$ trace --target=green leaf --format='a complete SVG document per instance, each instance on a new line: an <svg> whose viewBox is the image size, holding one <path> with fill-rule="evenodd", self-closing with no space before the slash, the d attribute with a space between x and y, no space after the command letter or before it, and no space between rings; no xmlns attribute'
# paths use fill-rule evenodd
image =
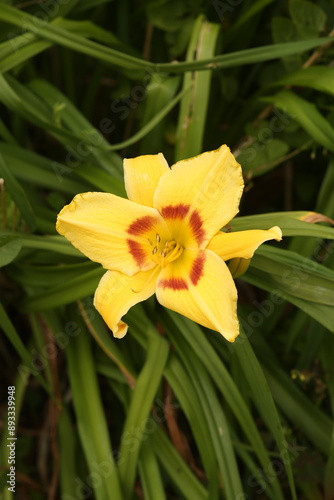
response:
<svg viewBox="0 0 334 500"><path fill-rule="evenodd" d="M288 56L305 52L320 45L328 43L333 40L329 37L312 40L295 41L287 43L280 43L266 46L247 49L213 57L209 59L199 61L175 63L161 63L156 67L161 71L168 71L174 73L178 73L186 71L197 71L209 69L213 70L222 68L235 67L247 64L252 64L274 59L279 59Z"/></svg>
<svg viewBox="0 0 334 500"><path fill-rule="evenodd" d="M70 383L73 397L74 407L77 417L78 429L89 470L93 477L98 473L99 481L91 484L94 493L97 500L103 500L109 498L120 500L124 498L121 492L119 477L111 447L109 434L102 402L89 335L83 323L73 314L80 335L73 336L66 346L66 354L68 363ZM102 465L109 473L101 474Z"/></svg>
<svg viewBox="0 0 334 500"><path fill-rule="evenodd" d="M51 283L55 286L62 285L70 282L86 272L96 270L96 263L87 260L86 262L60 266L58 265L54 266L42 265L23 265L19 264L11 267L9 274L15 281L25 286L30 287L42 288L44 287L49 288Z"/></svg>
<svg viewBox="0 0 334 500"><path fill-rule="evenodd" d="M43 388L53 397L56 402L57 400L46 380L44 379L36 368L34 364L34 360L32 354L28 350L24 344L20 336L14 327L1 302L0 303L0 323L3 330L8 339L15 349L19 355L21 359L24 364L19 366L19 368L26 367L30 369L32 374L36 377Z"/></svg>
<svg viewBox="0 0 334 500"><path fill-rule="evenodd" d="M165 370L165 376L182 408L192 430L209 482L209 497L211 492L215 492L214 497L215 499L218 486L217 479L217 467L215 453L212 440L208 439L209 431L202 400L198 394L188 373L177 357L171 355ZM132 310L128 316L128 322L131 328L133 334L140 343L145 347L148 342L148 336L156 333L152 327L150 322L138 307Z"/></svg>
<svg viewBox="0 0 334 500"><path fill-rule="evenodd" d="M247 49L213 57L205 60L191 62L171 63L161 63L156 67L161 71L169 71L172 73L178 73L186 71L197 71L210 69L210 70L233 67L244 65L257 63L274 59L279 59L288 56L305 52L320 45L328 43L333 40L329 37L312 40L307 40L285 43L281 43L266 46Z"/></svg>
<svg viewBox="0 0 334 500"><path fill-rule="evenodd" d="M163 108L171 101L175 95L179 86L180 80L180 76L168 76L157 73L153 73L149 82L146 88L146 92L143 115L141 121L140 128L144 127ZM141 140L141 154L156 154L162 151L164 146L164 136L166 135L167 117L165 117Z"/></svg>
<svg viewBox="0 0 334 500"><path fill-rule="evenodd" d="M255 0L245 8L238 18L235 20L226 33L225 37L230 41L234 35L243 25L252 21L255 16L263 10L266 6L275 0ZM229 8L225 4L225 8ZM222 8L224 5L222 2ZM217 12L219 16L219 11L217 11ZM221 16L223 13L221 13L220 18ZM213 1L214 7L215 5Z"/></svg>
<svg viewBox="0 0 334 500"><path fill-rule="evenodd" d="M285 439L278 413L266 379L260 364L246 336L243 336L241 339L237 339L233 348L233 352L239 362L240 368L244 373L254 401L266 424L270 430L275 440L285 467L288 478L292 499L297 500L293 475L291 466L291 462L288 458L289 454L288 444Z"/></svg>
<svg viewBox="0 0 334 500"><path fill-rule="evenodd" d="M202 460L203 466L208 477L209 487L209 499L210 493L216 491L218 486L217 481L217 460L209 428L212 424L208 422L203 404L203 400L197 391L190 376L185 368L176 357L170 359L166 368L165 375L172 388L175 395L180 404L192 430Z"/></svg>
<svg viewBox="0 0 334 500"><path fill-rule="evenodd" d="M291 20L285 17L277 16L272 19L272 32L273 40L275 44L293 42L298 40L298 36L295 28Z"/></svg>
<svg viewBox="0 0 334 500"><path fill-rule="evenodd" d="M333 306L315 302L313 301L307 301L300 298L293 294L283 290L280 287L279 281L272 279L272 277L266 273L258 270L253 270L251 264L246 274L242 276L243 280L267 291L270 292L281 301L283 299L295 305L334 333L334 311Z"/></svg>
<svg viewBox="0 0 334 500"><path fill-rule="evenodd" d="M306 0L291 0L288 5L291 17L300 36L304 38L313 38L319 35L324 30L327 17L323 10L315 4Z"/></svg>
<svg viewBox="0 0 334 500"><path fill-rule="evenodd" d="M24 33L23 35L11 36L9 40L0 44L0 71L4 72L9 70L28 60L37 54L52 46L52 42L45 40L39 40L37 36L32 33ZM78 34L85 38L92 38L102 43L122 50L126 53L130 52L129 48L120 42L120 40L112 33L98 26L89 20L80 21L58 18L53 23L69 32ZM52 16L49 16L49 21L59 13L59 4L54 4L55 8Z"/></svg>
<svg viewBox="0 0 334 500"><path fill-rule="evenodd" d="M143 490L144 498L148 500L165 500L166 498L165 489L163 481L156 456L152 448L152 443L148 440L141 443L140 458L138 466Z"/></svg>
<svg viewBox="0 0 334 500"><path fill-rule="evenodd" d="M269 85L271 86L282 85L304 86L307 87L334 95L334 68L329 66L315 66L313 67L305 68L286 75L278 80Z"/></svg>
<svg viewBox="0 0 334 500"><path fill-rule="evenodd" d="M17 141L10 131L8 129L4 122L0 119L0 137L1 137L7 142L10 144L17 145Z"/></svg>
<svg viewBox="0 0 334 500"><path fill-rule="evenodd" d="M310 236L318 238L334 239L334 228L316 224L300 219L314 215L314 212L298 211L286 212L280 212L270 213L248 216L236 217L231 223L233 231L240 231L254 229L268 229L275 225L279 226L283 232L283 236Z"/></svg>
<svg viewBox="0 0 334 500"><path fill-rule="evenodd" d="M141 444L146 438L148 433L153 432L151 427L155 428L157 424L149 415L158 387L159 387L169 352L169 347L166 341L161 337L155 335L150 338L146 360L145 364L140 373L134 390L132 396L123 430L119 458L119 474L124 494L124 498L130 498L136 474L136 466Z"/></svg>
<svg viewBox="0 0 334 500"><path fill-rule="evenodd" d="M176 449L171 443L164 432L159 427L151 437L155 452L160 462L168 475L172 480L186 500L208 500L208 493L202 484L190 470L188 467L185 467L185 463Z"/></svg>
<svg viewBox="0 0 334 500"><path fill-rule="evenodd" d="M198 361L194 360L197 365L201 361L212 378L233 413L250 444L262 468L266 471L270 465L270 460L252 416L245 400L242 396L240 389L222 360L210 343L200 327L186 318L171 311L166 310L167 315L172 318L173 322L177 328L174 335L175 327L169 329L174 344L178 346L181 353L185 352L189 353L189 357L198 357ZM281 498L281 493L279 485L275 478L272 483L273 490L276 492L277 498ZM178 343L181 334L186 340L188 345Z"/></svg>
<svg viewBox="0 0 334 500"><path fill-rule="evenodd" d="M334 151L334 130L328 121L321 115L316 106L298 96L291 91L282 91L271 97L262 98L263 101L270 102L275 106L281 109L292 116L308 133L315 141L331 151Z"/></svg>
<svg viewBox="0 0 334 500"><path fill-rule="evenodd" d="M22 247L21 242L18 238L14 236L4 235L0 234L0 267L5 266L14 260L19 253Z"/></svg>
<svg viewBox="0 0 334 500"><path fill-rule="evenodd" d="M89 164L81 164L76 173L80 177L91 184L94 188L98 188L100 191L107 192L114 194L118 196L126 198L126 193L123 181L114 178L111 174L93 167ZM76 191L79 192L79 190Z"/></svg>
<svg viewBox="0 0 334 500"><path fill-rule="evenodd" d="M76 445L77 437L75 433L73 433L72 424L69 414L69 410L63 405L59 418L58 428L59 444L60 480L61 488L61 494L63 498L70 497L70 495L75 498L77 485L76 478L78 477L78 473L76 465Z"/></svg>
<svg viewBox="0 0 334 500"><path fill-rule="evenodd" d="M102 276L105 272L100 266L98 268L83 274L72 279L70 283L52 286L47 290L35 296L26 298L22 304L22 308L26 311L32 312L44 310L66 304L85 297L94 293Z"/></svg>
<svg viewBox="0 0 334 500"><path fill-rule="evenodd" d="M302 390L298 386L292 379L289 372L285 367L282 368L278 359L270 345L270 340L266 343L261 335L255 335L251 337L253 346L262 366L276 403L282 412L292 423L297 428L302 430L305 435L316 447L319 451L328 455L332 430L332 422L330 417L310 399L308 395ZM297 458L292 449L292 462Z"/></svg>
<svg viewBox="0 0 334 500"><path fill-rule="evenodd" d="M84 258L83 254L69 243L64 237L60 236L47 236L29 235L25 233L14 233L16 237L20 238L21 242L23 248L26 248L51 251L60 254L80 258ZM14 235L10 232L3 232L3 235L10 236Z"/></svg>
<svg viewBox="0 0 334 500"><path fill-rule="evenodd" d="M168 31L173 31L181 28L184 21L184 17L187 11L187 7L184 3L176 1L164 0L157 0L153 2L148 2L146 9L148 18L153 25L163 30Z"/></svg>
<svg viewBox="0 0 334 500"><path fill-rule="evenodd" d="M43 38L67 47L108 62L129 69L143 69L149 64L143 60L115 50L98 43L88 40L83 37L65 29L58 27L58 19L47 24L37 16L33 16L22 11L18 17L17 13L17 9L7 5L2 5L0 13L0 19L8 23L19 27Z"/></svg>
<svg viewBox="0 0 334 500"><path fill-rule="evenodd" d="M237 157L238 163L239 161L242 166L243 171L248 173L250 176L255 177L263 174L275 168L276 164L275 162L280 160L289 150L289 146L284 142L278 139L273 138L274 134L269 127L264 127L260 130L263 137L263 141L259 139L255 141L250 145L241 150Z"/></svg>
<svg viewBox="0 0 334 500"><path fill-rule="evenodd" d="M26 33L26 34L13 37L9 42L5 42L0 45L0 52L8 52L8 54L0 59L0 71L3 73L7 72L25 62L41 52L49 48L53 44L46 40L38 40L36 36L31 33Z"/></svg>
<svg viewBox="0 0 334 500"><path fill-rule="evenodd" d="M38 97L30 92L14 78L10 75L2 75L0 72L0 98L5 106L12 110L17 112L19 115L28 120L35 120L36 123L41 126L46 124L51 113L49 107L43 103L41 101Z"/></svg>
<svg viewBox="0 0 334 500"><path fill-rule="evenodd" d="M180 356L192 380L200 401L203 411L207 428L207 439L211 441L226 490L226 499L233 500L242 493L243 489L239 472L237 467L234 447L232 446L231 431L225 414L218 400L213 383L202 362L193 355L187 348L187 344L184 338L174 331L170 329L169 333L180 354Z"/></svg>
<svg viewBox="0 0 334 500"><path fill-rule="evenodd" d="M190 91L184 96L181 103L178 122L175 161L195 156L202 152L203 137L205 128L211 81L211 72L205 72L199 73L195 72L185 74L183 82L183 90L190 87ZM203 16L199 16L194 25L192 34L187 53L187 62L196 59L203 59L208 58L214 55L217 39L219 32L219 25L207 22Z"/></svg>
<svg viewBox="0 0 334 500"><path fill-rule="evenodd" d="M25 220L31 231L34 231L36 227L35 215L27 197L24 190L16 179L7 165L1 154L0 155L0 175L4 180L4 188L8 190L14 202L18 208L24 220Z"/></svg>
<svg viewBox="0 0 334 500"><path fill-rule="evenodd" d="M57 191L73 195L80 192L84 192L88 189L86 184L78 179L72 169L73 178L68 178L63 175L59 176L59 172L63 172L67 167L19 146L0 142L0 151L6 163L11 166L11 171L15 177L21 181L26 182L46 188L53 189L57 188Z"/></svg>
<svg viewBox="0 0 334 500"><path fill-rule="evenodd" d="M176 105L180 101L184 95L190 91L189 86L181 91L172 99L147 123L136 133L130 138L120 143L110 146L109 146L108 150L112 151L124 148L134 144L153 130L156 125L160 123L160 122Z"/></svg>
<svg viewBox="0 0 334 500"><path fill-rule="evenodd" d="M15 8L3 4L0 13L0 19L6 22L28 30L41 37L85 54L118 66L125 69L144 69L151 68L160 71L169 71L175 73L191 70L209 69L238 66L244 64L250 64L267 60L274 59L306 51L331 41L331 37L326 37L313 40L305 40L282 44L278 44L254 48L220 56L214 57L208 60L204 60L196 62L172 63L160 63L156 65L147 61L131 56L89 40L60 28L52 23L45 24L35 17L21 11L19 17Z"/></svg>
<svg viewBox="0 0 334 500"><path fill-rule="evenodd" d="M287 43L296 42L299 38L298 33L291 19L284 17L278 16L272 18L272 36L274 44L283 43ZM300 68L303 62L301 54L293 54L291 55L282 56L282 62L287 71L290 72Z"/></svg>
<svg viewBox="0 0 334 500"><path fill-rule="evenodd" d="M79 303L79 309L92 336L103 351L117 366L131 387L135 386L136 375L135 371L130 362L129 356L126 356L121 347L116 344L110 334L106 329L104 321L93 305L93 300L89 297L85 300L81 300Z"/></svg>
<svg viewBox="0 0 334 500"><path fill-rule="evenodd" d="M154 432L147 436L147 441L154 449L158 459L167 473L186 500L202 500L207 499L207 492L201 483L190 469L184 460L160 427L156 426ZM83 306L85 321L90 331L108 357L114 361L124 375L122 382L126 379L130 387L135 387L135 373L129 356L124 356L120 349L116 346L114 341L106 331L104 323L101 318L92 307L92 303ZM131 318L131 331L134 335L141 339L141 343L145 344L145 349L148 344L149 339L158 335L144 314L140 310L140 305L136 308L131 310L128 315L129 321ZM126 412L128 412L128 402L131 397L131 390L129 387L127 391L128 397L124 397L124 391L122 391L121 401L125 406ZM103 365L103 373L108 377L113 370L110 363ZM169 360L165 367L165 371L172 380L173 371L169 366ZM157 399L156 406L160 408L161 403L165 409L165 403ZM118 394L117 387L114 383L113 388ZM166 416L161 419L167 418L168 407L165 411ZM139 457L139 466L140 468L141 457Z"/></svg>
<svg viewBox="0 0 334 500"><path fill-rule="evenodd" d="M90 128L90 136L82 136L71 132L67 129L58 125L55 119L54 112L50 105L43 102L36 93L30 91L28 87L23 85L10 75L2 75L0 72L0 100L10 109L26 120L35 124L44 129L45 128L59 140L62 139L67 147L73 145L74 149L93 145L98 133L95 129ZM87 159L87 153L85 150L85 158Z"/></svg>
<svg viewBox="0 0 334 500"><path fill-rule="evenodd" d="M69 146L68 141L64 141L65 137L60 138L67 150L71 152L72 157L77 160L72 168L80 168L80 163L86 163L90 157L89 152L93 158L95 158L100 166L116 179L121 180L122 176L121 170L122 166L121 159L118 154L110 151L109 143L105 140L103 136L86 118L73 104L68 98L55 87L45 80L34 80L29 83L29 88L42 100L42 104L48 106L51 111L59 110L59 115L58 119L70 130L76 134L77 138L72 147ZM72 166L73 159L72 160L70 166Z"/></svg>
<svg viewBox="0 0 334 500"><path fill-rule="evenodd" d="M258 249L251 261L252 267L268 274L273 282L283 291L309 302L313 302L325 305L334 306L334 271L294 252L263 245Z"/></svg>

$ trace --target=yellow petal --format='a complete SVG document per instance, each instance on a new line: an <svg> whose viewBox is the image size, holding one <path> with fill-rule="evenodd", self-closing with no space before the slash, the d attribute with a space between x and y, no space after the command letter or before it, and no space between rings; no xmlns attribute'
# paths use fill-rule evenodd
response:
<svg viewBox="0 0 334 500"><path fill-rule="evenodd" d="M129 199L140 204L152 207L153 205L153 196L156 188L161 176L170 169L162 153L155 155L145 155L130 159L124 159L123 165L124 167L124 176L126 191Z"/></svg>
<svg viewBox="0 0 334 500"><path fill-rule="evenodd" d="M253 256L255 251L260 245L266 241L274 239L278 241L282 240L282 233L280 227L275 226L267 230L249 230L229 233L221 232L217 233L208 244L207 248L214 252L225 261L230 259L237 258L249 259Z"/></svg>
<svg viewBox="0 0 334 500"><path fill-rule="evenodd" d="M177 312L208 328L218 331L232 343L239 333L239 326L236 309L237 299L237 292L231 275L225 263L215 254L208 250L201 251L191 250L185 250L179 258L166 266L160 273L158 277L156 293L158 301L164 306Z"/></svg>
<svg viewBox="0 0 334 500"><path fill-rule="evenodd" d="M243 181L241 168L225 144L215 151L207 152L193 158L176 163L171 169L162 175L154 195L154 201L153 206L158 209L168 224L173 237L178 241L182 235L188 232L190 227L192 231L191 242L185 246L193 248L199 247L203 249L211 238L236 215L243 188Z"/></svg>
<svg viewBox="0 0 334 500"><path fill-rule="evenodd" d="M150 297L155 291L156 283L156 279L159 269L157 268L149 271L141 271L130 277L122 273L115 271L107 271L100 281L94 297L94 305L101 315L113 333L114 337L121 338L126 334L128 327L121 319L128 311L132 306Z"/></svg>
<svg viewBox="0 0 334 500"><path fill-rule="evenodd" d="M57 225L58 232L66 237L72 244L93 261L101 263L104 268L117 270L131 275L141 270L147 270L155 266L151 257L152 247L149 243L155 236L157 232L163 236L167 233L166 239L168 239L168 231L164 222L157 210L144 206L108 193L85 193L76 196L70 204L64 207L58 216Z"/></svg>
<svg viewBox="0 0 334 500"><path fill-rule="evenodd" d="M242 275L247 271L251 261L251 259L235 258L234 258L230 260L228 264L228 268L231 273L232 277L235 279L241 276Z"/></svg>

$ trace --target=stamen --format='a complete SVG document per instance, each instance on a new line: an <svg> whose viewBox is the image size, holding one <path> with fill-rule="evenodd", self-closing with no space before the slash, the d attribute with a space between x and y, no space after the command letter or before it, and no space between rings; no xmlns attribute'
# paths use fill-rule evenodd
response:
<svg viewBox="0 0 334 500"><path fill-rule="evenodd" d="M151 246L152 246L152 243L150 239L148 237L148 241Z"/></svg>
<svg viewBox="0 0 334 500"><path fill-rule="evenodd" d="M156 241L157 243L152 250L152 253L154 257L154 261L162 268L166 267L166 265L174 260L179 257L183 250L183 248L180 244L173 240L161 240L160 234L156 233ZM151 240L148 240L150 244L151 244Z"/></svg>

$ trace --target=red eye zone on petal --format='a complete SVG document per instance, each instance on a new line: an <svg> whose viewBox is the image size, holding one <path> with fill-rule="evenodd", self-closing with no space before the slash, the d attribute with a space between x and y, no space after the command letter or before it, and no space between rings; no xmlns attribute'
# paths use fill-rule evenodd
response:
<svg viewBox="0 0 334 500"><path fill-rule="evenodd" d="M177 278L173 277L173 278L166 279L162 279L159 284L163 289L167 288L175 290L187 290L188 286L185 280L181 278Z"/></svg>
<svg viewBox="0 0 334 500"><path fill-rule="evenodd" d="M183 219L187 214L189 210L190 206L188 205L183 204L180 204L176 205L169 205L161 209L161 214L164 218L169 219Z"/></svg>
<svg viewBox="0 0 334 500"><path fill-rule="evenodd" d="M202 254L194 260L190 273L190 279L193 285L196 286L198 282L204 274L203 269L204 271L205 256L206 255Z"/></svg>
<svg viewBox="0 0 334 500"><path fill-rule="evenodd" d="M132 223L131 224L127 230L128 234L138 235L142 233L144 233L152 229L156 221L154 217L147 215L148 216L144 216L137 219Z"/></svg>
<svg viewBox="0 0 334 500"><path fill-rule="evenodd" d="M190 219L190 226L192 230L194 238L197 240L198 244L200 244L204 241L205 237L205 231L203 228L203 224L200 216L197 211L195 211L191 214Z"/></svg>
<svg viewBox="0 0 334 500"><path fill-rule="evenodd" d="M146 254L140 244L130 239L127 239L127 243L129 248L129 251L138 265L139 266L140 266L144 263L146 256Z"/></svg>

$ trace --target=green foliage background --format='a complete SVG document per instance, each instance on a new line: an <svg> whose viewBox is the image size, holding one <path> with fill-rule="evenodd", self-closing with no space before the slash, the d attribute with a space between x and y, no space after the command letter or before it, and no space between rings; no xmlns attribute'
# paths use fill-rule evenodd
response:
<svg viewBox="0 0 334 500"><path fill-rule="evenodd" d="M333 0L253 0L191 1L167 0L48 0L20 2L0 0L0 172L1 184L0 281L2 437L0 451L0 496L4 499L153 499L225 500L273 499L332 500L334 496L334 446L333 421L334 399L334 257L330 219L334 219L334 135ZM244 331L232 346L217 333L208 331L157 304L153 298L128 312L129 333L122 341L114 340L92 304L92 295L104 270L86 259L55 231L56 214L76 193L97 190L125 196L121 158L163 152L170 163L220 146L228 143L242 165L246 184L239 217L232 222L232 230L281 226L284 236L283 243L260 246L246 274L236 281L239 292L239 317ZM8 491L7 386L16 386L16 494ZM328 216L309 219L301 220L314 211Z"/></svg>

